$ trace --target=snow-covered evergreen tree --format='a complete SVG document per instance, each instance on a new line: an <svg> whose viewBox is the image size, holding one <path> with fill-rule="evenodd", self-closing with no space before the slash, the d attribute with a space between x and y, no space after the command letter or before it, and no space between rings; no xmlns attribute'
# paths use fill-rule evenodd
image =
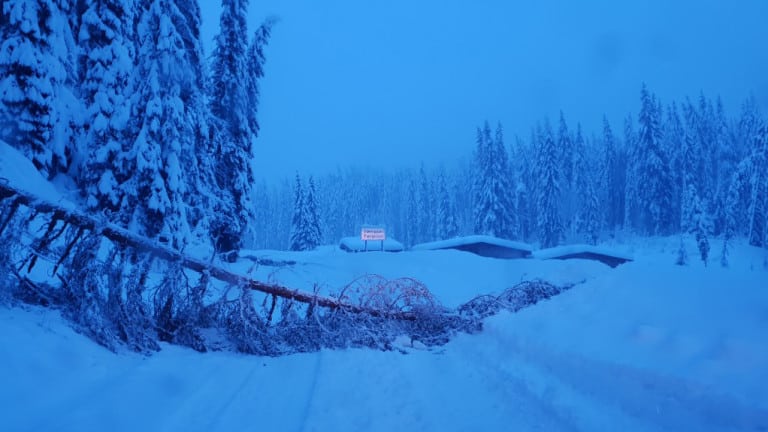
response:
<svg viewBox="0 0 768 432"><path fill-rule="evenodd" d="M519 235L519 221L517 208L515 206L515 192L514 171L509 160L509 154L505 144L502 124L499 122L496 128L494 141L496 156L494 162L494 174L498 177L497 184L499 200L501 207L499 219L502 223L499 228L505 238L517 238Z"/></svg>
<svg viewBox="0 0 768 432"><path fill-rule="evenodd" d="M130 203L125 194L130 196L132 192L124 189L133 185L126 184L135 172L135 165L131 158L131 136L128 125L131 114L131 103L130 96L135 53L133 51L133 1L88 0L83 2L84 11L80 17L78 40L81 49L80 64L81 77L80 92L85 108L85 118L83 135L86 157L80 176L81 189L86 198L86 206L93 211L109 211L118 222L127 225L136 200Z"/></svg>
<svg viewBox="0 0 768 432"><path fill-rule="evenodd" d="M479 127L476 130L476 142L475 149L473 153L472 180L472 188L473 198L472 202L473 214L473 233L481 233L483 228L481 225L482 216L480 203L485 189L485 184L487 165L486 161L490 151L484 130ZM490 135L489 126L488 127L488 135ZM486 126L489 124L486 121Z"/></svg>
<svg viewBox="0 0 768 432"><path fill-rule="evenodd" d="M441 170L438 176L438 209L437 214L438 230L437 234L439 239L449 239L457 236L459 227L456 218L456 213L454 201L449 192L446 179L445 173Z"/></svg>
<svg viewBox="0 0 768 432"><path fill-rule="evenodd" d="M254 40L249 54L247 19L248 0L222 0L222 11L220 19L220 32L216 38L213 56L212 76L210 93L211 111L215 119L214 123L216 180L221 198L216 213L218 217L212 222L212 233L217 242L217 249L221 251L239 250L244 236L252 227L255 217L252 199L252 188L254 183L253 160L253 141L258 129L252 104L258 101L258 89L257 80L262 76L263 47L269 34L270 24L261 27Z"/></svg>
<svg viewBox="0 0 768 432"><path fill-rule="evenodd" d="M607 167L600 163L605 160L605 154L597 149L597 140L592 140L585 155L578 168L580 179L576 182L579 186L579 219L580 223L579 232L589 244L597 244L605 221L605 212L601 208L601 182L606 176ZM609 202L602 205L610 205Z"/></svg>
<svg viewBox="0 0 768 432"><path fill-rule="evenodd" d="M559 112L559 124L557 138L558 160L558 169L561 174L561 183L560 181L561 194L560 213L563 219L563 229L569 233L573 233L576 229L577 222L576 222L578 202L575 181L576 174L575 169L577 159L583 156L575 147L575 138L569 129L563 111Z"/></svg>
<svg viewBox="0 0 768 432"><path fill-rule="evenodd" d="M317 194L313 177L310 176L307 187L305 188L298 173L296 175L294 194L294 208L291 222L290 245L290 250L297 251L311 250L317 247L322 242L322 232L318 209Z"/></svg>
<svg viewBox="0 0 768 432"><path fill-rule="evenodd" d="M708 237L711 230L711 223L709 218L706 213L706 207L701 201L696 192L692 190L688 194L690 201L689 205L690 209L690 220L689 233L694 235L701 258L705 266L708 264L710 247ZM690 190L694 186L689 186Z"/></svg>
<svg viewBox="0 0 768 432"><path fill-rule="evenodd" d="M729 187L724 213L725 213L725 218L723 232L723 244L721 252L721 264L724 268L729 266L729 258L732 240L735 235L739 218L738 214L739 200L739 186L744 183L739 179L738 173L734 173L733 178Z"/></svg>
<svg viewBox="0 0 768 432"><path fill-rule="evenodd" d="M626 158L625 153L618 143L616 139L606 116L603 116L603 138L605 150L605 155L607 199L606 220L608 227L612 229L624 224L626 169Z"/></svg>
<svg viewBox="0 0 768 432"><path fill-rule="evenodd" d="M666 114L666 119L663 125L663 143L665 152L668 156L672 179L672 185L674 189L672 192L672 217L675 221L680 219L679 209L681 208L681 198L683 193L684 183L682 175L684 171L682 164L682 158L684 150L686 147L686 139L683 124L680 118L677 106L674 102L668 107Z"/></svg>
<svg viewBox="0 0 768 432"><path fill-rule="evenodd" d="M651 234L662 234L669 233L673 225L672 198L673 188L671 170L668 155L663 146L660 122L661 113L659 105L655 97L648 90L644 84L641 91L641 108L638 121L640 127L637 144L637 177L643 181L637 187L639 209L644 229Z"/></svg>
<svg viewBox="0 0 768 432"><path fill-rule="evenodd" d="M739 152L735 144L733 132L729 121L726 117L725 110L721 99L719 95L716 101L714 123L713 127L716 141L716 152L715 159L719 161L718 174L716 181L716 188L712 202L713 220L713 235L723 234L727 223L726 218L728 196L731 180L738 164L743 157Z"/></svg>
<svg viewBox="0 0 768 432"><path fill-rule="evenodd" d="M574 179L574 157L577 151L574 147L574 139L569 130L563 111L561 110L559 114L559 125L557 139L557 147L559 150L559 169L562 174L562 178L563 186L570 187Z"/></svg>
<svg viewBox="0 0 768 432"><path fill-rule="evenodd" d="M417 198L418 194L416 181L412 178L408 180L407 192L406 217L408 224L406 225L405 238L406 244L413 245L419 243L419 227L417 222L418 218L418 207Z"/></svg>
<svg viewBox="0 0 768 432"><path fill-rule="evenodd" d="M754 246L765 246L765 242L768 235L768 124L764 123L757 131L752 142L752 148L747 160L749 172L749 205L747 213L749 227L748 232L749 243Z"/></svg>
<svg viewBox="0 0 768 432"><path fill-rule="evenodd" d="M247 112L248 124L252 136L257 138L260 129L257 116L260 99L260 81L264 74L264 65L266 61L265 52L265 48L269 41L273 27L276 22L276 18L268 18L259 27L255 32L248 47L247 60L248 67L247 82L248 108Z"/></svg>
<svg viewBox="0 0 768 432"><path fill-rule="evenodd" d="M534 218L532 217L534 196L532 192L532 149L536 144L533 142L527 144L520 138L516 136L516 141L513 147L511 168L512 172L512 186L514 190L514 199L513 204L515 211L517 230L516 234L519 239L525 241L532 235L533 229Z"/></svg>
<svg viewBox="0 0 768 432"><path fill-rule="evenodd" d="M191 228L188 219L188 202L190 198L190 179L196 179L195 147L196 143L193 126L188 122L189 106L185 91L195 86L194 59L190 57L184 35L189 25L175 0L150 0L142 11L137 31L141 41L138 54L139 59L136 90L139 98L135 108L138 133L132 149L136 156L136 171L134 179L137 193L132 223L136 226L140 234L165 241L175 248L184 248L192 239Z"/></svg>
<svg viewBox="0 0 768 432"><path fill-rule="evenodd" d="M706 212L707 207L702 201L698 193L694 184L690 182L686 184L686 188L682 198L681 219L681 243L678 264L685 265L687 255L685 252L684 239L686 235L693 235L697 243L697 245L702 260L706 266L708 262L710 247L708 238L712 230L711 223L711 219Z"/></svg>
<svg viewBox="0 0 768 432"><path fill-rule="evenodd" d="M290 241L289 250L296 251L304 250L305 246L305 241L304 237L306 233L304 223L306 219L304 215L305 210L304 205L305 204L303 186L298 172L295 179L294 196L294 209L291 224Z"/></svg>
<svg viewBox="0 0 768 432"><path fill-rule="evenodd" d="M185 105L185 121L190 132L190 141L195 149L181 159L187 182L187 217L191 226L195 231L196 242L210 243L211 220L220 199L215 178L216 167L214 154L215 143L211 136L212 116L207 98L206 90L208 83L208 76L201 36L202 17L198 0L177 0L178 7L184 17L184 21L179 22L179 33L184 44L187 61L188 74L182 85L180 98Z"/></svg>
<svg viewBox="0 0 768 432"><path fill-rule="evenodd" d="M589 200L588 195L595 193L594 189L590 191L589 178L594 171L602 167L592 165L588 155L586 143L583 136L580 123L578 123L573 141L573 150L571 170L572 180L569 190L571 196L572 214L572 218L567 225L570 230L570 236L579 233L586 233L586 226L590 216L587 213L587 209Z"/></svg>
<svg viewBox="0 0 768 432"><path fill-rule="evenodd" d="M304 206L305 210L303 213L305 218L304 224L306 233L305 238L305 248L309 250L313 249L320 245L322 240L322 235L321 222L319 216L318 210L317 193L314 180L312 176L309 176L308 185Z"/></svg>
<svg viewBox="0 0 768 432"><path fill-rule="evenodd" d="M716 120L714 107L710 99L706 98L702 91L699 96L698 107L696 114L696 138L697 144L700 148L700 167L697 177L700 183L697 190L702 198L708 202L712 200L715 192L719 174L719 161L717 159L718 152L717 145Z"/></svg>
<svg viewBox="0 0 768 432"><path fill-rule="evenodd" d="M763 122L763 118L754 95L752 95L744 101L741 107L740 113L733 135L733 140L736 154L742 157L747 156L750 151L753 139Z"/></svg>
<svg viewBox="0 0 768 432"><path fill-rule="evenodd" d="M71 0L4 0L2 4L2 20L4 24L0 30L0 138L23 152L34 164L42 174L50 178L69 169L76 152L73 134L73 128L78 119L72 117L80 111L73 90L75 77L74 42L69 17L72 12Z"/></svg>
<svg viewBox="0 0 768 432"><path fill-rule="evenodd" d="M422 242L434 240L434 214L433 195L431 185L422 161L419 169L418 178L418 190L416 196L416 219L412 222L416 224L417 242Z"/></svg>
<svg viewBox="0 0 768 432"><path fill-rule="evenodd" d="M639 161L638 147L637 143L638 139L637 134L634 129L633 121L631 114L625 118L623 132L626 151L626 166L624 196L624 227L637 229L639 226L639 212L640 205L638 195L638 190L640 182L638 175L640 162Z"/></svg>
<svg viewBox="0 0 768 432"><path fill-rule="evenodd" d="M560 185L561 177L558 171L558 153L552 133L550 124L547 120L538 138L537 163L537 222L538 238L542 249L558 245L563 236L563 230L559 212L560 207L561 191Z"/></svg>
<svg viewBox="0 0 768 432"><path fill-rule="evenodd" d="M503 238L513 237L515 231L513 217L514 213L512 197L514 192L510 176L509 162L506 148L503 141L503 130L501 124L498 124L494 138L491 137L490 125L486 122L482 131L478 136L478 148L476 152L476 173L479 177L476 184L477 189L475 193L476 198L474 211L475 217L475 234L486 234Z"/></svg>

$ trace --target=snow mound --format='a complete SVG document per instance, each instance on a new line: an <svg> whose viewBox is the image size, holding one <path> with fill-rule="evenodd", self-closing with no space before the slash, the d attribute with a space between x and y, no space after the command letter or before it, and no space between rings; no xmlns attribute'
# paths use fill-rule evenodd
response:
<svg viewBox="0 0 768 432"><path fill-rule="evenodd" d="M534 248L530 245L525 243L502 239L496 237L485 235L471 235L444 240L429 242L415 245L410 249L415 250L432 250L454 248L458 246L462 246L480 243L484 243L524 251L532 252Z"/></svg>
<svg viewBox="0 0 768 432"><path fill-rule="evenodd" d="M533 257L539 259L572 259L576 258L597 260L605 263L613 267L626 262L635 260L632 256L628 254L618 252L609 248L584 244L573 244L538 250L533 253Z"/></svg>
<svg viewBox="0 0 768 432"><path fill-rule="evenodd" d="M69 201L63 198L53 185L42 176L29 159L16 149L3 141L0 141L0 182L6 185L35 196L51 203L55 203L67 209L75 209L75 205Z"/></svg>
<svg viewBox="0 0 768 432"><path fill-rule="evenodd" d="M370 252L375 251L396 252L400 252L404 250L404 246L396 240L389 238L383 241L375 240L368 241L367 243L358 237L345 237L340 240L339 248L348 252Z"/></svg>
<svg viewBox="0 0 768 432"><path fill-rule="evenodd" d="M422 251L448 249L454 249L469 252L486 257L510 259L513 258L528 258L533 250L532 246L525 243L508 240L486 235L473 235L444 240L418 244L412 247L411 250Z"/></svg>

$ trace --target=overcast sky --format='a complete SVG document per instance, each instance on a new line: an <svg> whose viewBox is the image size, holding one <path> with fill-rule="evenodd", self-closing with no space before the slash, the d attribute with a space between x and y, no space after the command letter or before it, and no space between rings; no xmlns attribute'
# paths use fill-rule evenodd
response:
<svg viewBox="0 0 768 432"><path fill-rule="evenodd" d="M497 0L378 0L374 1L308 0L253 0L250 6L250 31L269 15L280 17L269 46L259 114L262 130L256 144L257 170L270 180L298 172L320 174L353 164L364 166L415 166L422 160L433 166L468 155L474 146L475 128L486 119L504 123L508 143L516 133L527 139L532 125L547 115L555 121L561 108L572 126L580 121L588 133L597 132L604 112L620 132L622 119L630 112L636 116L642 81L665 102L698 95L700 90L711 96L721 95L729 113L736 113L743 99L752 93L768 113L768 0L634 0L547 0L525 1ZM205 46L210 53L218 26L219 0L202 0Z"/></svg>

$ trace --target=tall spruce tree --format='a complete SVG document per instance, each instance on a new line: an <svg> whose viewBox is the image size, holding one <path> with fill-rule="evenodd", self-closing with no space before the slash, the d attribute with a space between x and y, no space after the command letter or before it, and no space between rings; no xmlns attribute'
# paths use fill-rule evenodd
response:
<svg viewBox="0 0 768 432"><path fill-rule="evenodd" d="M626 164L625 153L618 143L614 135L609 122L605 115L603 118L603 138L605 149L605 155L607 198L606 221L610 230L624 224L624 203L625 197L624 193L626 180Z"/></svg>
<svg viewBox="0 0 768 432"><path fill-rule="evenodd" d="M305 249L305 241L304 237L305 233L304 220L305 222L304 210L305 212L304 203L305 204L303 186L298 172L295 179L293 216L292 214L289 249L293 251L300 251Z"/></svg>
<svg viewBox="0 0 768 432"><path fill-rule="evenodd" d="M677 105L673 102L668 108L666 112L666 120L663 125L663 140L666 153L669 157L669 164L672 176L672 209L673 211L671 217L675 220L679 220L680 216L681 200L684 190L682 159L684 150L686 145L685 140L685 131L678 110Z"/></svg>
<svg viewBox="0 0 768 432"><path fill-rule="evenodd" d="M508 155L503 140L503 129L500 123L497 127L495 137L491 137L490 125L486 122L482 131L479 135L476 163L476 173L479 177L476 184L477 189L475 193L475 234L486 234L503 238L508 238L514 236L513 206L512 197L514 192L511 184Z"/></svg>
<svg viewBox="0 0 768 432"><path fill-rule="evenodd" d="M479 233L483 232L481 206L482 196L485 189L486 171L488 167L486 162L489 157L488 155L490 151L484 130L479 127L476 130L476 146L473 155L473 163L471 175L472 177L472 201L474 233ZM490 128L486 122L488 131L487 135L490 136Z"/></svg>
<svg viewBox="0 0 768 432"><path fill-rule="evenodd" d="M267 18L254 33L248 48L247 59L248 70L247 81L248 109L247 114L248 124L252 137L257 138L260 128L257 116L260 97L260 81L264 76L264 65L266 61L265 53L265 49L271 35L273 26L276 22L276 18Z"/></svg>
<svg viewBox="0 0 768 432"><path fill-rule="evenodd" d="M545 121L544 127L538 138L537 163L537 222L538 238L542 248L557 246L563 236L563 229L559 211L561 195L561 176L558 170L558 153L549 122Z"/></svg>
<svg viewBox="0 0 768 432"><path fill-rule="evenodd" d="M303 212L305 219L304 223L306 235L305 246L308 250L314 249L322 243L322 234L321 223L318 210L317 194L314 179L311 175L308 181L307 191L305 195L305 201L304 205L305 211Z"/></svg>
<svg viewBox="0 0 768 432"><path fill-rule="evenodd" d="M569 190L572 206L572 217L568 224L571 235L578 233L586 233L586 226L589 219L587 212L589 181L590 173L601 167L591 166L589 162L586 143L583 136L580 123L577 123L576 132L573 141L573 149L571 171L571 184Z"/></svg>
<svg viewBox="0 0 768 432"><path fill-rule="evenodd" d="M578 199L576 232L590 244L596 244L604 224L605 214L600 208L600 201L601 179L605 178L607 169L601 162L605 160L605 155L598 147L598 140L592 138L588 145L582 136L581 127L579 124L575 141L575 150L581 153L581 156L575 157L574 178Z"/></svg>
<svg viewBox="0 0 768 432"><path fill-rule="evenodd" d="M414 222L417 228L417 242L432 241L434 236L434 214L433 195L431 185L422 161L419 169L418 178L419 187L416 196L416 214L417 218Z"/></svg>
<svg viewBox="0 0 768 432"><path fill-rule="evenodd" d="M211 133L212 116L207 98L208 75L201 37L202 18L198 0L177 0L178 7L184 17L184 21L180 22L179 33L183 41L187 58L188 75L182 84L180 97L185 107L185 119L194 151L186 154L182 160L187 179L187 217L195 232L197 242L210 242L211 219L219 200L215 178L216 167L214 154L215 148Z"/></svg>
<svg viewBox="0 0 768 432"><path fill-rule="evenodd" d="M569 186L572 184L574 176L573 167L574 156L576 151L574 148L574 139L568 127L563 111L561 110L559 114L559 123L557 139L557 147L559 150L559 169L562 174L563 186Z"/></svg>
<svg viewBox="0 0 768 432"><path fill-rule="evenodd" d="M406 226L405 235L407 244L412 245L419 243L419 226L417 222L418 221L419 207L417 200L418 200L418 190L417 182L411 177L407 182L407 201L405 215L406 213L406 218L409 222Z"/></svg>
<svg viewBox="0 0 768 432"><path fill-rule="evenodd" d="M455 204L448 188L445 174L442 169L438 176L438 203L437 216L438 230L437 234L439 239L449 239L457 236L459 228L456 218L456 213Z"/></svg>
<svg viewBox="0 0 768 432"><path fill-rule="evenodd" d="M137 200L128 198L132 192L125 189L135 170L135 165L131 158L131 134L128 126L132 108L131 103L132 75L135 56L133 41L134 6L132 1L100 0L88 0L83 2L84 11L80 16L78 41L82 50L79 60L81 73L80 92L85 108L85 118L83 136L86 158L79 176L81 191L85 195L87 208L94 211L109 211L119 223L127 224Z"/></svg>
<svg viewBox="0 0 768 432"><path fill-rule="evenodd" d="M698 175L698 179L700 183L699 187L697 191L702 198L708 202L712 200L715 192L719 174L719 169L720 161L717 160L717 142L715 110L711 100L705 97L702 91L699 96L696 126L697 144L701 149L700 169Z"/></svg>
<svg viewBox="0 0 768 432"><path fill-rule="evenodd" d="M638 119L639 127L637 155L637 177L643 181L637 187L641 220L645 231L652 234L664 234L669 233L674 223L672 217L672 197L673 185L669 159L662 142L662 132L660 122L661 115L659 103L643 83L641 94L641 109Z"/></svg>
<svg viewBox="0 0 768 432"><path fill-rule="evenodd" d="M306 189L304 186L298 173L297 172L295 182L293 215L291 223L290 246L290 250L299 251L312 250L322 243L322 233L318 209L317 194L313 177L310 176Z"/></svg>
<svg viewBox="0 0 768 432"><path fill-rule="evenodd" d="M624 211L624 227L638 229L639 227L639 205L638 190L640 181L638 176L639 168L638 137L633 124L632 116L628 115L624 121L624 143L626 151L626 160L625 187L624 191L625 197L624 202L625 206Z"/></svg>
<svg viewBox="0 0 768 432"><path fill-rule="evenodd" d="M141 234L167 241L171 246L181 249L190 243L192 236L188 218L188 202L190 195L190 178L195 179L194 171L195 139L192 126L188 121L189 102L185 97L184 90L194 86L194 59L190 58L184 36L189 24L175 0L152 0L147 2L142 10L137 32L141 42L138 54L139 62L136 76L138 100L135 108L138 133L132 149L136 156L136 171L134 179L138 196L133 215L133 223L138 226Z"/></svg>
<svg viewBox="0 0 768 432"><path fill-rule="evenodd" d="M216 242L216 249L222 252L237 251L242 245L242 239L253 227L255 216L252 199L252 188L254 183L253 160L253 142L258 131L258 124L255 118L256 103L258 99L258 89L257 80L262 76L263 48L269 35L271 24L264 25L257 34L249 51L246 16L247 18L248 0L222 0L222 13L220 19L220 32L216 38L213 59L211 89L211 111L215 119L214 146L216 180L221 198L216 209L217 218L212 222L212 234Z"/></svg>
<svg viewBox="0 0 768 432"><path fill-rule="evenodd" d="M535 144L533 143L526 144L521 138L516 137L516 143L512 152L512 161L514 197L514 203L517 225L517 236L524 241L528 239L532 232L532 208L535 207L532 203L533 199L531 179L532 166L532 149Z"/></svg>
<svg viewBox="0 0 768 432"><path fill-rule="evenodd" d="M24 153L44 176L51 178L58 173L67 171L76 155L73 127L77 120L71 116L81 111L74 95L74 40L69 17L72 12L72 5L70 0L5 0L2 4L2 20L4 24L0 30L0 138Z"/></svg>
<svg viewBox="0 0 768 432"><path fill-rule="evenodd" d="M748 220L748 235L749 243L754 246L766 246L766 239L768 235L768 124L763 123L756 133L752 141L752 148L747 160L749 172L749 197L747 214Z"/></svg>

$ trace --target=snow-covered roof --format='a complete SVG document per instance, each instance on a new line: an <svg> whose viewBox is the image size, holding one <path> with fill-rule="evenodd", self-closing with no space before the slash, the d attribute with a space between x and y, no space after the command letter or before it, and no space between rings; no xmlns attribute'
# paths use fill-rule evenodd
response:
<svg viewBox="0 0 768 432"><path fill-rule="evenodd" d="M566 245L534 251L533 256L540 259L553 259L571 256L581 254L589 254L600 255L626 261L631 261L634 259L630 255L603 247L585 244L575 244L571 245Z"/></svg>
<svg viewBox="0 0 768 432"><path fill-rule="evenodd" d="M382 241L376 240L369 240L366 247L365 241L362 240L358 237L343 237L340 242L339 247L344 250L353 252L374 251L399 252L404 250L404 246L396 240L389 238L383 241L383 249L382 246Z"/></svg>
<svg viewBox="0 0 768 432"><path fill-rule="evenodd" d="M492 236L484 235L472 235L470 236L458 237L450 239L431 242L414 245L411 250L430 250L454 248L467 245L482 243L529 252L533 252L533 247L529 244L497 238Z"/></svg>

